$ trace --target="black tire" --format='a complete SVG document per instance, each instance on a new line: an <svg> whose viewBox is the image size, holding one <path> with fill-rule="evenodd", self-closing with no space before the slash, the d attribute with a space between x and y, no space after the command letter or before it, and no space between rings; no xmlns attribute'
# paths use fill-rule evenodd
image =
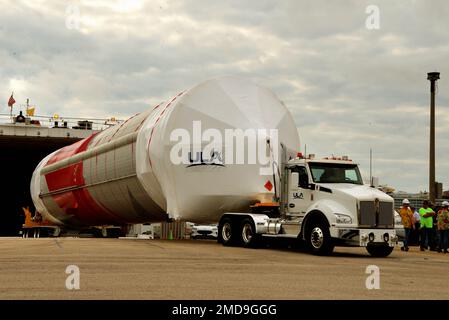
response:
<svg viewBox="0 0 449 320"><path fill-rule="evenodd" d="M394 248L387 245L368 245L366 248L370 255L374 257L385 257L389 256L392 252Z"/></svg>
<svg viewBox="0 0 449 320"><path fill-rule="evenodd" d="M324 256L325 255L329 255L333 252L334 246L327 223L323 219L315 218L308 223L306 227L306 243L309 250L312 254Z"/></svg>
<svg viewBox="0 0 449 320"><path fill-rule="evenodd" d="M238 236L238 232L236 232L234 224L230 218L223 218L220 222L218 230L218 237L217 241L222 244L226 246L231 246L236 244L236 239Z"/></svg>
<svg viewBox="0 0 449 320"><path fill-rule="evenodd" d="M244 218L246 219L243 219L240 225L239 232L240 239L239 239L242 245L247 248L256 248L259 242L258 240L259 240L255 227L253 220L249 218Z"/></svg>

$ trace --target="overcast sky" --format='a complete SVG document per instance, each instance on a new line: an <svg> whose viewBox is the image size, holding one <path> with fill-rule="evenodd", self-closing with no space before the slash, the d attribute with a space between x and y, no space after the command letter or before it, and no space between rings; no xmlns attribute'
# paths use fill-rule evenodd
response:
<svg viewBox="0 0 449 320"><path fill-rule="evenodd" d="M439 1L269 1L263 0L239 1L97 0L48 1L28 0L0 0L0 91L3 101L1 113L9 112L6 103L12 90L18 104L24 104L27 97L36 105L38 114L51 115L125 118L167 98L203 80L222 75L242 75L272 89L291 111L299 129L302 146L307 145L307 151L322 156L347 154L361 164L364 176L368 176L370 146L374 156L374 175L380 177L380 181L401 190L413 192L428 189L429 82L425 79L428 71L441 71L437 99L437 179L449 188L449 1ZM376 5L379 9L379 29L367 29L366 22L372 12L366 13L367 5Z"/></svg>

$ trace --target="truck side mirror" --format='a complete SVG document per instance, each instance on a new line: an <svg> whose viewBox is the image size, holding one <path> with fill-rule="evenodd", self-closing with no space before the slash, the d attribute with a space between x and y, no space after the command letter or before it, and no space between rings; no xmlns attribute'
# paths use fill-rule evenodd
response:
<svg viewBox="0 0 449 320"><path fill-rule="evenodd" d="M299 183L299 173L297 172L293 172L291 173L290 188L293 189L297 189L299 184L298 181Z"/></svg>

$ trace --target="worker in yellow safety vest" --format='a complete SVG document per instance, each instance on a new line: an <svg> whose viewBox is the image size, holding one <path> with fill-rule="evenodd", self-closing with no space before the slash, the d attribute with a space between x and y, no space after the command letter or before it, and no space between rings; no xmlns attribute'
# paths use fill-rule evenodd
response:
<svg viewBox="0 0 449 320"><path fill-rule="evenodd" d="M447 201L443 201L442 205L442 209L438 211L437 219L437 223L439 235L439 245L438 252L441 252L448 253L449 230L449 202Z"/></svg>
<svg viewBox="0 0 449 320"><path fill-rule="evenodd" d="M402 206L399 212L399 213L401 217L403 226L405 231L405 235L403 247L400 249L403 251L408 251L409 249L408 245L409 239L411 232L415 227L414 222L414 214L410 207L410 203L408 199L404 199L402 202Z"/></svg>

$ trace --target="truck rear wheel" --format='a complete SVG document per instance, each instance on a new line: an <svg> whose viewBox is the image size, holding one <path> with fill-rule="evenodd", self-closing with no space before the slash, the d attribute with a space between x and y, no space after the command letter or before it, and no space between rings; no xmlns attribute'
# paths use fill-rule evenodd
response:
<svg viewBox="0 0 449 320"><path fill-rule="evenodd" d="M310 252L316 255L329 255L333 252L334 246L330 234L328 226L320 219L315 220L311 222L307 229L306 238L306 242Z"/></svg>
<svg viewBox="0 0 449 320"><path fill-rule="evenodd" d="M366 248L370 255L374 257L385 257L389 256L392 252L394 248L387 245L368 245Z"/></svg>
<svg viewBox="0 0 449 320"><path fill-rule="evenodd" d="M258 236L256 233L254 222L250 218L246 218L242 221L240 230L241 232L241 243L242 243L244 247L251 248L255 248L257 245Z"/></svg>
<svg viewBox="0 0 449 320"><path fill-rule="evenodd" d="M234 225L231 220L230 218L223 218L219 225L218 236L218 242L219 242L226 246L230 246L234 244L235 242L236 235L235 234Z"/></svg>

